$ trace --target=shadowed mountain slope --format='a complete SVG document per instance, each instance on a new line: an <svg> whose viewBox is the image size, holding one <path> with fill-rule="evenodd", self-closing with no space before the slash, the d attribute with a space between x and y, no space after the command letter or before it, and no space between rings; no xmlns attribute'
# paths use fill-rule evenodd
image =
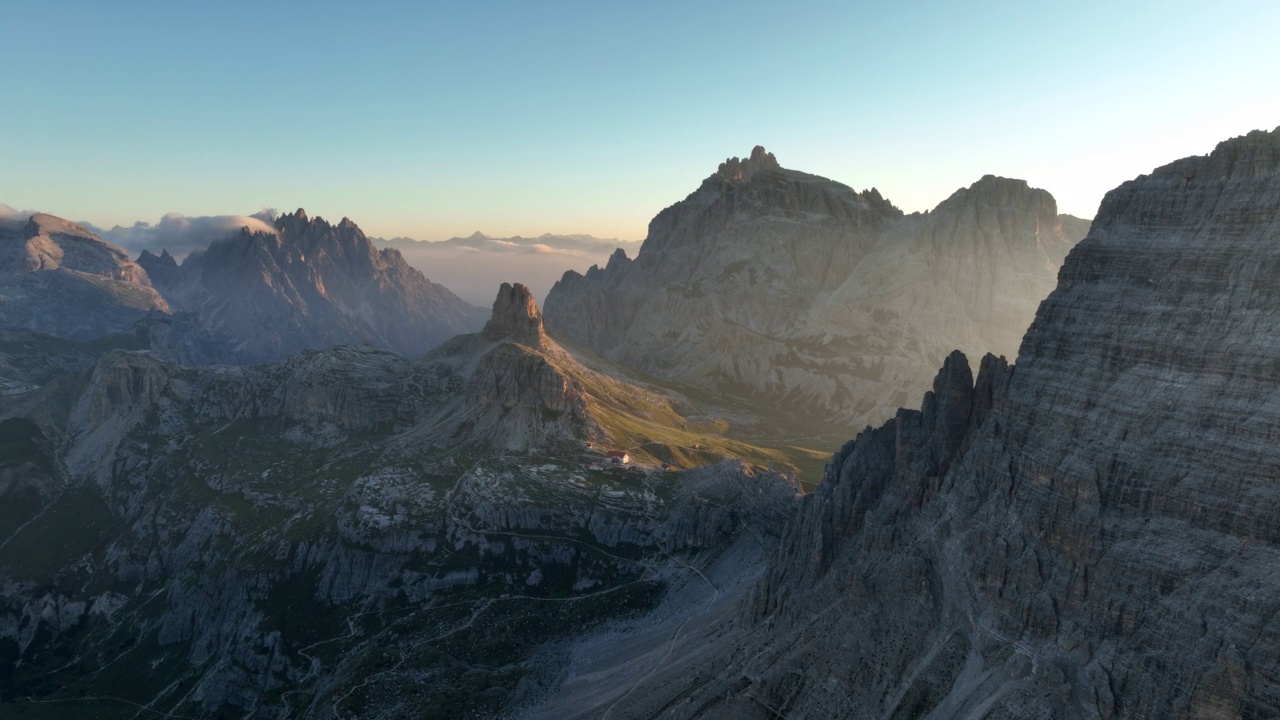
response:
<svg viewBox="0 0 1280 720"><path fill-rule="evenodd" d="M1280 378L1275 357L1280 346L1280 134L1279 129L1224 141L1209 155L1176 161L1108 192L1091 231L1066 259L1058 288L1041 305L1013 366L987 355L975 378L963 354L949 356L922 405L858 436L833 457L821 487L805 500L768 572L734 619L721 619L668 650L631 696L644 700L614 707L610 716L696 718L1076 718L1275 717L1280 711L1280 486ZM599 707L583 707L580 717L600 717Z"/></svg>
<svg viewBox="0 0 1280 720"><path fill-rule="evenodd" d="M656 377L757 403L778 423L802 417L850 426L883 419L926 386L938 363L951 349L1012 354L1038 303L1052 290L1060 261L1087 228L1087 222L1058 214L1052 196L1021 181L988 176L951 196L930 213L905 216L874 189L860 193L827 179L780 167L772 155L757 147L747 160L729 159L688 198L662 211L651 222L647 239L634 261L619 251L604 268L594 267L584 275L568 271L545 302L548 324L558 335Z"/></svg>
<svg viewBox="0 0 1280 720"><path fill-rule="evenodd" d="M545 335L533 297L523 285L503 285L483 332L459 336L416 360L364 345L301 352L276 363L238 367L182 367L150 353L107 348L91 367L5 399L0 421L0 714L34 712L51 704L66 712L134 713L140 704L183 717L489 717L519 706L561 671L560 660L539 655L571 633L653 608L670 583L698 582L697 558L729 552L754 559L776 537L797 489L787 477L736 461L712 463L721 446L692 447L697 423L678 415L663 395L590 369ZM631 460L606 463L605 449L629 451ZM640 448L636 433L673 440ZM654 458L665 453L667 462L691 469L667 470Z"/></svg>
<svg viewBox="0 0 1280 720"><path fill-rule="evenodd" d="M153 287L144 269L130 259L118 248L102 241L83 227L47 214L35 213L24 221L0 220L0 327L21 328L75 340L89 340L125 330L154 311L168 311L168 304Z"/></svg>
<svg viewBox="0 0 1280 720"><path fill-rule="evenodd" d="M240 362L273 361L302 349L320 349L338 344L366 342L413 357L457 334L476 330L484 320L484 311L463 301L407 264L396 249L377 249L349 218L333 226L300 210L275 219L276 233L242 231L237 235L214 240L205 251L191 254L180 266L166 252L158 256L146 251L139 259L174 309L200 313L207 331L227 344Z"/></svg>

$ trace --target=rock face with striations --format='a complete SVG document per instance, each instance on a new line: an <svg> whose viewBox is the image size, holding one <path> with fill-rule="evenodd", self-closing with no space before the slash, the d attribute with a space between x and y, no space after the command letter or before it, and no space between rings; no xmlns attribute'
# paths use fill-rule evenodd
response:
<svg viewBox="0 0 1280 720"><path fill-rule="evenodd" d="M1060 260L1087 229L1088 222L1058 214L1052 196L1021 181L988 176L951 196L930 213L905 215L873 189L860 193L827 179L780 167L774 156L757 147L748 159L729 159L688 198L662 211L651 222L647 238L634 261L619 250L603 268L567 273L546 298L547 323L557 335L657 377L761 402L772 408L849 425L882 420L926 386L939 360L957 346L971 353L1013 353L1038 304L1053 287Z"/></svg>
<svg viewBox="0 0 1280 720"><path fill-rule="evenodd" d="M520 450L583 439L599 440L602 432L587 408L585 384L597 382L591 373L545 335L541 314L530 291L523 284L502 283L493 305L491 316L480 333L455 337L422 358L420 363L436 376L467 377L463 390L444 405L436 419L422 426L423 443L439 442L439 437L455 443L461 435L507 450Z"/></svg>
<svg viewBox="0 0 1280 720"><path fill-rule="evenodd" d="M0 222L0 327L23 328L66 339L89 340L125 330L154 311L168 311L168 304L152 286L146 271L117 248L105 242L81 226L47 214L35 213L25 222Z"/></svg>
<svg viewBox="0 0 1280 720"><path fill-rule="evenodd" d="M521 284L503 283L495 300L490 318L483 330L484 336L494 339L510 338L517 342L535 346L541 345L545 339L545 334L543 318L529 289Z"/></svg>
<svg viewBox="0 0 1280 720"><path fill-rule="evenodd" d="M1280 364L1280 290L1280 133L1279 129L1223 141L1211 155L1180 160L1118 187L1105 197L1089 236L1070 253L1055 292L1041 305L1014 366L988 355L974 380L964 355L950 355L920 411L904 410L879 428L865 431L834 456L819 491L807 498L765 581L757 587L730 637L694 671L676 664L653 675L653 693L632 717L665 706L666 716L712 718L1064 718L1274 717L1280 710L1280 485Z"/></svg>
<svg viewBox="0 0 1280 720"><path fill-rule="evenodd" d="M207 330L231 346L240 362L270 361L303 349L318 349L344 343L370 343L413 357L457 334L477 330L484 321L484 311L465 302L408 265L396 249L376 249L357 226L346 217L336 226L300 211L277 218L275 234L242 230L238 235L213 241L204 252L191 254L179 267L170 256L145 253L139 260L154 275L157 286L175 309L201 313Z"/></svg>

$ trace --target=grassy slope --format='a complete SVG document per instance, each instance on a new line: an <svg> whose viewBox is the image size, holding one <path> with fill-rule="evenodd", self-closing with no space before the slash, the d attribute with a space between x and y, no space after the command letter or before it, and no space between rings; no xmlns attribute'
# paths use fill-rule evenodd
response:
<svg viewBox="0 0 1280 720"><path fill-rule="evenodd" d="M702 397L687 389L674 390L574 346L571 353L582 365L566 364L561 368L586 390L588 410L608 436L612 449L627 450L641 462L666 463L681 469L717 462L725 458L736 458L757 466L795 472L807 488L819 483L825 464L839 444L849 437L827 426L788 428L807 437L800 440L788 439L786 432L754 433L751 426L728 418L744 416L751 419L769 417L761 409L744 406L726 408L714 398ZM831 449L820 449L829 441Z"/></svg>

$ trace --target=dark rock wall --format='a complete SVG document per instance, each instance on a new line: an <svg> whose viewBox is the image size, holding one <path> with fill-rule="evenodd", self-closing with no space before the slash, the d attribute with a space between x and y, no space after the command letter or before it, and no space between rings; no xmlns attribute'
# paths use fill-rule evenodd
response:
<svg viewBox="0 0 1280 720"><path fill-rule="evenodd" d="M903 411L879 429L867 430L835 456L821 488L808 499L767 581L756 590L741 622L752 629L726 670L711 671L674 714L705 717L766 717L766 705L792 718L1063 718L1275 717L1280 711L1280 486L1280 396L1275 359L1280 327L1274 269L1280 257L1280 136L1280 131L1227 140L1212 155L1175 162L1108 193L1088 238L1070 253L1057 290L1040 308L1014 368L988 356L972 389L965 360L949 357L919 412Z"/></svg>

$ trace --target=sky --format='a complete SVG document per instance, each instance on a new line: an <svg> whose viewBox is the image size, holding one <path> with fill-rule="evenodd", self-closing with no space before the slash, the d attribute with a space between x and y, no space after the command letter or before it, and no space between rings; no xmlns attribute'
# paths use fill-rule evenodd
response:
<svg viewBox="0 0 1280 720"><path fill-rule="evenodd" d="M1061 211L1091 218L1106 190L1184 155L1203 154L1228 137L1280 125L1280 3L1269 1L983 2L702 2L269 2L0 2L0 202L112 227L176 212L191 216L253 213L265 207L354 220L371 236L441 239L479 230L491 235L577 233L641 240L653 215L688 194L725 159L764 144L786 166L835 179L860 190L873 186L906 211L926 210L986 173L1021 178L1056 195Z"/></svg>

